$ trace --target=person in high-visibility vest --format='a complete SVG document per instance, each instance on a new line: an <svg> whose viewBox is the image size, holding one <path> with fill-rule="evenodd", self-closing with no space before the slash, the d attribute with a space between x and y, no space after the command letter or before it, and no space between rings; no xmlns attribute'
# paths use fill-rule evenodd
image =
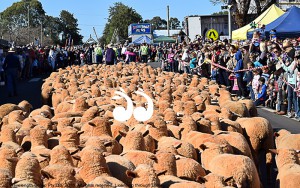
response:
<svg viewBox="0 0 300 188"><path fill-rule="evenodd" d="M96 63L98 64L102 64L103 56L103 52L101 47L98 43L97 46L94 51L96 55Z"/></svg>
<svg viewBox="0 0 300 188"><path fill-rule="evenodd" d="M145 41L141 47L141 51L142 61L143 63L147 63L148 55L148 45L146 43Z"/></svg>
<svg viewBox="0 0 300 188"><path fill-rule="evenodd" d="M114 64L117 64L118 58L118 51L116 45L113 45L113 49L115 52L115 59Z"/></svg>

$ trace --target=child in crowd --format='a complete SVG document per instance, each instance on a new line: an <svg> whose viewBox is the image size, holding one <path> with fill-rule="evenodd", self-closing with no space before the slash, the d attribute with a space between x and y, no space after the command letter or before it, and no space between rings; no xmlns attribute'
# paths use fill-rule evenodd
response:
<svg viewBox="0 0 300 188"><path fill-rule="evenodd" d="M252 71L253 67L253 63L249 62L247 64L247 68L249 69L244 75L244 82L246 82L246 85L248 93L250 93L250 97L252 98L253 91L252 87L253 73Z"/></svg>
<svg viewBox="0 0 300 188"><path fill-rule="evenodd" d="M276 103L275 105L276 101L276 95L274 82L270 82L268 85L267 94L267 99L265 103L265 107L266 106L272 109L275 109Z"/></svg>
<svg viewBox="0 0 300 188"><path fill-rule="evenodd" d="M252 101L253 100L255 100L257 98L259 86L259 81L260 77L259 72L258 70L253 70L253 74L252 87L253 94L251 94Z"/></svg>
<svg viewBox="0 0 300 188"><path fill-rule="evenodd" d="M262 70L262 75L260 76L265 78L265 82L267 86L270 78L270 74L267 72L269 72L269 68L268 67L264 67Z"/></svg>
<svg viewBox="0 0 300 188"><path fill-rule="evenodd" d="M265 83L265 79L264 77L260 77L259 80L259 88L257 97L255 103L254 101L255 106L259 106L260 105L265 104L265 102L267 98L267 87Z"/></svg>
<svg viewBox="0 0 300 188"><path fill-rule="evenodd" d="M217 68L214 66L212 66L211 76L211 80L217 80Z"/></svg>

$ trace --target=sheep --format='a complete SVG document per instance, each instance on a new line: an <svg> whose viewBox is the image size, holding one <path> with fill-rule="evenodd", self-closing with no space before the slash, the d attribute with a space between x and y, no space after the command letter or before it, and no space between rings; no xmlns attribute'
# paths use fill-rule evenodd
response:
<svg viewBox="0 0 300 188"><path fill-rule="evenodd" d="M79 167L81 167L80 171L79 172L80 177L84 180L85 184L90 182L97 177L103 175L110 176L110 172L105 159L102 151L92 147L86 147L81 151L80 156L80 160Z"/></svg>
<svg viewBox="0 0 300 188"><path fill-rule="evenodd" d="M181 179L175 176L169 175L162 175L158 177L160 181L160 185L161 183L162 188L170 188L168 187L175 188L180 188L184 187L189 188L203 188L205 187L204 184L202 184L195 182Z"/></svg>
<svg viewBox="0 0 300 188"><path fill-rule="evenodd" d="M258 160L259 152L262 151L266 152L266 161L268 173L268 178L270 178L270 171L272 160L272 156L268 149L274 149L274 142L273 131L272 126L271 126L269 121L264 118L258 117L255 117L251 118L239 118L237 121L241 126L244 129L243 134L247 140L251 149L253 158L255 163L258 168L259 164L263 162Z"/></svg>
<svg viewBox="0 0 300 188"><path fill-rule="evenodd" d="M97 117L92 120L93 121L88 122L88 126L89 125L92 127L91 132L91 136L98 136L105 135L112 136L112 135L109 122L108 123L108 119L104 118Z"/></svg>
<svg viewBox="0 0 300 188"><path fill-rule="evenodd" d="M137 166L141 164L146 164L150 166L153 166L156 161L157 163L157 158L153 153L145 151L133 150L131 150L121 154L121 156L123 156L133 163L136 167Z"/></svg>
<svg viewBox="0 0 300 188"><path fill-rule="evenodd" d="M49 165L41 170L41 173L44 178L43 183L44 187L49 188L54 186L57 187L67 188L72 187L77 187L76 184L77 184L76 181L75 176L76 172L75 172L74 168L67 166L53 165Z"/></svg>
<svg viewBox="0 0 300 188"><path fill-rule="evenodd" d="M149 134L149 131L146 131L143 135L141 132L135 131L130 131L126 133L120 132L120 133L124 138L125 139L121 139L120 142L122 144L123 148L123 152L125 152L129 150L135 150L146 151L146 147L145 143L144 136L148 136L146 135Z"/></svg>
<svg viewBox="0 0 300 188"><path fill-rule="evenodd" d="M161 150L162 147L169 146L174 146L180 155L197 160L197 154L195 149L192 144L189 143L183 140L178 140L174 138L170 137L163 137L159 140L158 145L158 150Z"/></svg>
<svg viewBox="0 0 300 188"><path fill-rule="evenodd" d="M123 182L128 186L131 186L132 184L132 178L127 177L126 175L126 171L129 170L134 171L135 167L135 166L131 161L126 158L122 156L116 155L110 155L105 157L106 162L108 166L112 176Z"/></svg>
<svg viewBox="0 0 300 188"><path fill-rule="evenodd" d="M8 117L8 124L12 124L16 122L22 123L22 121L26 118L23 111L21 110L15 110L11 112L7 115Z"/></svg>
<svg viewBox="0 0 300 188"><path fill-rule="evenodd" d="M201 163L203 167L207 169L208 168L210 163L214 158L215 157L221 154L228 153L232 154L233 153L233 149L228 143L227 145L225 144L222 145L214 143L208 142L205 143L200 145L200 147L203 151L201 153Z"/></svg>
<svg viewBox="0 0 300 188"><path fill-rule="evenodd" d="M26 113L25 116L25 117L29 117L27 116L29 115L31 110L33 107L32 106L28 101L24 100L22 101L17 105Z"/></svg>
<svg viewBox="0 0 300 188"><path fill-rule="evenodd" d="M235 132L216 131L215 134L215 138L217 139L224 140L229 143L233 150L233 153L237 155L243 155L247 156L251 159L253 160L253 155L252 157L251 149L247 141L243 135L239 133Z"/></svg>
<svg viewBox="0 0 300 188"><path fill-rule="evenodd" d="M200 164L196 161L192 159L176 155L176 159L177 177L187 178L192 180L195 181L196 181L197 177L200 176L202 177L206 175L205 171Z"/></svg>
<svg viewBox="0 0 300 188"><path fill-rule="evenodd" d="M230 120L231 119L221 119L220 122L221 128L223 131L227 131L236 132L243 134L243 131L241 126L238 122Z"/></svg>
<svg viewBox="0 0 300 188"><path fill-rule="evenodd" d="M0 169L4 169L7 170L7 171L11 177L14 177L15 175L15 168L18 160L16 152L12 149L8 148L1 147L3 148L0 148Z"/></svg>
<svg viewBox="0 0 300 188"><path fill-rule="evenodd" d="M16 134L19 130L20 129L14 129L14 127L7 125L3 127L0 134L1 134L0 137L0 142L11 142L9 141L17 143Z"/></svg>
<svg viewBox="0 0 300 188"><path fill-rule="evenodd" d="M292 149L278 149L276 150L271 150L272 152L277 154L276 161L276 162L278 169L277 182L280 188L295 187L299 187L300 181L300 166L299 159L297 155L299 155L299 151L296 151Z"/></svg>
<svg viewBox="0 0 300 188"><path fill-rule="evenodd" d="M250 117L257 117L258 113L253 101L254 100L249 100L250 99L246 100L239 100L238 103L241 103L245 105L249 112Z"/></svg>
<svg viewBox="0 0 300 188"><path fill-rule="evenodd" d="M119 187L126 188L130 187L128 186L121 181L113 177L101 176L100 176L96 178L87 184L86 187L94 187L98 188L109 187Z"/></svg>
<svg viewBox="0 0 300 188"><path fill-rule="evenodd" d="M164 175L171 175L176 176L177 174L176 159L174 154L165 152L166 151L159 151L161 152L157 152L155 155L157 159L157 163L154 163L153 168L154 166L154 169L157 173L164 172Z"/></svg>
<svg viewBox="0 0 300 188"><path fill-rule="evenodd" d="M84 132L79 131L76 129L72 127L65 127L61 133L61 137L59 139L59 144L65 146L68 150L72 151L77 150L78 144L79 146L80 142L79 136Z"/></svg>
<svg viewBox="0 0 300 188"><path fill-rule="evenodd" d="M0 187L7 188L11 188L12 175L11 174L8 170L0 168Z"/></svg>
<svg viewBox="0 0 300 188"><path fill-rule="evenodd" d="M21 180L21 181L17 183L23 183L24 181L28 181L39 187L43 186L42 185L42 181L40 172L41 170L41 166L40 168L39 162L37 158L34 154L29 152L25 152L21 157L16 166L15 173L15 178Z"/></svg>
<svg viewBox="0 0 300 188"><path fill-rule="evenodd" d="M200 181L204 183L206 188L222 188L224 187L229 188L229 186L235 187L238 185L236 185L232 176L228 177L224 177L217 174L211 173L204 177L200 178Z"/></svg>
<svg viewBox="0 0 300 188"><path fill-rule="evenodd" d="M2 119L11 112L17 110L22 110L19 106L14 104L8 103L6 104L4 104L0 106L0 118Z"/></svg>
<svg viewBox="0 0 300 188"><path fill-rule="evenodd" d="M237 185L241 186L242 187L246 187L255 188L260 187L260 180L254 163L249 157L240 155L226 154L220 154L222 155L218 155L212 159L207 169L208 170L213 173L216 174L226 177L228 177L232 176Z"/></svg>
<svg viewBox="0 0 300 188"><path fill-rule="evenodd" d="M38 146L45 146L47 149L48 145L48 141L47 143L48 138L47 131L45 127L39 126L38 126L34 127L34 128L30 130L31 146L32 148Z"/></svg>
<svg viewBox="0 0 300 188"><path fill-rule="evenodd" d="M283 148L287 149L291 149L300 150L300 134L290 134L292 133L286 130L281 130L276 133L274 133L274 134L276 138L275 139L276 148L279 149Z"/></svg>
<svg viewBox="0 0 300 188"><path fill-rule="evenodd" d="M137 187L139 188L143 187L156 188L160 187L160 182L154 170L151 166L144 164L140 164L142 165L138 165L134 171L128 170L126 172L127 176L131 178L133 178L132 185L133 187Z"/></svg>

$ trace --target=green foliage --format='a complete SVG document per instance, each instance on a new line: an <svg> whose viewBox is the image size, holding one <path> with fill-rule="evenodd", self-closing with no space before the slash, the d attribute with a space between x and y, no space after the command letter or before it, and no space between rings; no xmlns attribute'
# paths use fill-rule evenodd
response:
<svg viewBox="0 0 300 188"><path fill-rule="evenodd" d="M28 44L33 37L40 38L40 33L33 32L34 29L40 31L41 24L43 25L44 37L51 38L51 41L55 44L60 43L64 44L65 43L59 40L58 36L61 32L71 34L74 40L74 44L78 44L82 42L82 37L79 33L77 21L72 14L66 11L62 11L59 19L58 18L46 15L42 5L40 1L36 0L23 0L18 2L14 3L4 11L0 13L0 36L9 36L10 39L15 41L16 43L20 42L20 44ZM28 20L28 14L29 16L29 23Z"/></svg>
<svg viewBox="0 0 300 188"><path fill-rule="evenodd" d="M221 11L219 12L214 13L211 15L228 15L228 11Z"/></svg>
<svg viewBox="0 0 300 188"><path fill-rule="evenodd" d="M169 26L170 24L170 29L178 29L180 26L180 20L179 22L178 18L175 18L171 17L169 21L170 21Z"/></svg>
<svg viewBox="0 0 300 188"><path fill-rule="evenodd" d="M73 39L74 45L77 45L82 43L82 38L84 37L79 34L78 21L74 16L74 15L69 12L65 10L62 10L60 14L60 19L59 17L60 24L59 22L60 28L60 29L63 33L62 43L65 44L65 40L67 39L70 34L72 39Z"/></svg>
<svg viewBox="0 0 300 188"><path fill-rule="evenodd" d="M143 20L142 19L141 15L136 12L136 10L131 7L129 7L120 2L116 2L113 6L109 8L109 16L108 21L104 29L103 35L101 39L101 42L107 44L110 42L112 37L115 30L116 29L118 29L118 34L120 38L120 40L124 40L128 38L128 26L133 23L139 23Z"/></svg>

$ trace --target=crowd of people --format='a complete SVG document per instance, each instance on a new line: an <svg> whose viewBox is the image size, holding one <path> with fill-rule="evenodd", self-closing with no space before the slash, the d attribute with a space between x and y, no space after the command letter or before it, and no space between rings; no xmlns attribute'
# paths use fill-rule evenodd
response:
<svg viewBox="0 0 300 188"><path fill-rule="evenodd" d="M17 79L28 79L34 76L57 70L58 69L73 65L94 64L92 63L113 65L119 62L129 63L130 62L139 62L143 63L156 62L160 62L162 70L183 73L194 74L214 80L219 84L223 85L240 99L252 99L256 106L262 105L274 109L278 115L283 115L287 114L289 118L294 117L300 122L300 39L293 39L279 40L273 33L268 40L260 36L260 32L254 32L252 40L247 41L230 43L227 39L220 41L214 41L210 39L202 39L200 35L193 41L185 41L181 43L170 43L131 45L127 41L123 44L110 44L104 47L96 44L85 47L62 47L58 46L46 47L37 47L29 46L10 50L7 54L0 54L0 75L1 81L5 80L4 75L4 71L6 72L7 84L10 96L17 95L16 86Z"/></svg>

